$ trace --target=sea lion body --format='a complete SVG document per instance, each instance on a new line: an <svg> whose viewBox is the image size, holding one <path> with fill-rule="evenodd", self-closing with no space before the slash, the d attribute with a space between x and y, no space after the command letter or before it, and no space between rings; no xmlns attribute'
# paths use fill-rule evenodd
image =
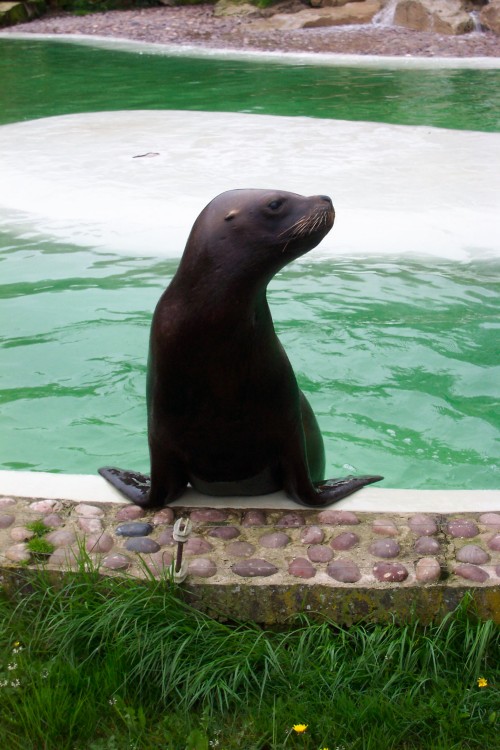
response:
<svg viewBox="0 0 500 750"><path fill-rule="evenodd" d="M280 191L256 190L232 190L217 197L203 210L193 226L177 272L157 304L151 327L147 391L151 484L145 476L116 469L100 469L102 474L137 504L148 507L164 506L180 496L188 483L208 495L262 495L282 489L297 502L317 507L328 504L381 477L350 478L323 483L325 462L322 437L312 409L300 389L287 356L275 332L265 292L269 282L279 269L317 245L334 225L334 209L328 196L307 197Z"/></svg>

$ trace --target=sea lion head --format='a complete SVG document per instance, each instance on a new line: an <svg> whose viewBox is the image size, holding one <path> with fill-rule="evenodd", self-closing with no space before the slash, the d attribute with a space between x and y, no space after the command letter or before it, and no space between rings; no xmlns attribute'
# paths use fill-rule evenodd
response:
<svg viewBox="0 0 500 750"><path fill-rule="evenodd" d="M183 257L183 263L192 268L196 263L199 269L223 269L226 276L230 273L240 275L259 273L262 279L271 277L286 264L317 246L333 226L335 214L331 199L324 195L304 196L280 190L241 189L228 191L217 196L204 208L193 226Z"/></svg>

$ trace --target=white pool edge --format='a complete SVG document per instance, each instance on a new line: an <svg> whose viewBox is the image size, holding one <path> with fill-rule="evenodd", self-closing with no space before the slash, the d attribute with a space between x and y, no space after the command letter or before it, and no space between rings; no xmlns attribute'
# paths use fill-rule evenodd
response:
<svg viewBox="0 0 500 750"><path fill-rule="evenodd" d="M449 490L445 489L425 490L386 488L371 486L362 489L352 496L335 504L335 509L382 513L470 513L500 511L500 490ZM2 470L0 474L0 496L43 499L47 498L76 502L123 503L128 502L99 475L59 474L44 472L8 471ZM205 496L190 489L172 505L186 507L204 507L241 509L260 507L264 509L286 509L297 510L301 507L289 499L281 492L266 496L217 498Z"/></svg>

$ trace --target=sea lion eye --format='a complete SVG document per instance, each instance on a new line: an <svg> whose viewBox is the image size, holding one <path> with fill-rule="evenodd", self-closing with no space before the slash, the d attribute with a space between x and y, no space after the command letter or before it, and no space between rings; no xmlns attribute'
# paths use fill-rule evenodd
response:
<svg viewBox="0 0 500 750"><path fill-rule="evenodd" d="M283 202L282 200L274 200L268 204L268 208L269 208L272 210L276 210L280 208Z"/></svg>

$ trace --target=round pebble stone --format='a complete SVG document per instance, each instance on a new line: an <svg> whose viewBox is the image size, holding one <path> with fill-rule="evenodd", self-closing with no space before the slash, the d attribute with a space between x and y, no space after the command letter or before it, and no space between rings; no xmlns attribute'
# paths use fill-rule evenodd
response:
<svg viewBox="0 0 500 750"><path fill-rule="evenodd" d="M75 508L76 514L82 517L89 518L102 518L104 515L104 511L100 508L96 506L83 503L79 503Z"/></svg>
<svg viewBox="0 0 500 750"><path fill-rule="evenodd" d="M51 528L57 528L64 525L65 521L59 514L55 513L50 513L41 518L42 522L46 527Z"/></svg>
<svg viewBox="0 0 500 750"><path fill-rule="evenodd" d="M325 510L318 513L318 520L322 523L330 525L358 525L360 522L356 514L350 511L334 510Z"/></svg>
<svg viewBox="0 0 500 750"><path fill-rule="evenodd" d="M62 508L62 503L52 499L42 500L33 502L28 505L29 509L38 513L43 514L54 512L59 512Z"/></svg>
<svg viewBox="0 0 500 750"><path fill-rule="evenodd" d="M91 534L86 540L86 550L90 553L107 553L113 548L114 541L110 534L103 533L101 534Z"/></svg>
<svg viewBox="0 0 500 750"><path fill-rule="evenodd" d="M4 497L0 498L0 509L2 509L6 507L9 507L16 504L16 500L14 498L8 497Z"/></svg>
<svg viewBox="0 0 500 750"><path fill-rule="evenodd" d="M437 533L438 529L437 523L432 517L425 514L416 514L409 519L408 524L411 531L420 537L421 536L431 536Z"/></svg>
<svg viewBox="0 0 500 750"><path fill-rule="evenodd" d="M124 545L127 550L139 553L152 553L160 551L160 545L154 540L148 537L132 537L128 538Z"/></svg>
<svg viewBox="0 0 500 750"><path fill-rule="evenodd" d="M228 519L228 512L222 510L206 508L207 509L197 509L192 511L190 515L190 519L193 523L196 522L222 522Z"/></svg>
<svg viewBox="0 0 500 750"><path fill-rule="evenodd" d="M155 526L160 525L169 525L173 524L174 518L174 513L172 508L164 508L153 515L152 522Z"/></svg>
<svg viewBox="0 0 500 750"><path fill-rule="evenodd" d="M115 520L118 521L133 521L143 517L146 513L145 509L141 507L136 505L130 504L123 507L116 513Z"/></svg>
<svg viewBox="0 0 500 750"><path fill-rule="evenodd" d="M102 533L103 529L102 521L97 518L82 518L84 517L78 519L78 525L84 532L89 533Z"/></svg>
<svg viewBox="0 0 500 750"><path fill-rule="evenodd" d="M304 525L304 520L302 516L298 513L293 512L283 515L276 523L276 527L283 527L288 528L299 527Z"/></svg>
<svg viewBox="0 0 500 750"><path fill-rule="evenodd" d="M263 534L259 539L259 544L264 547L273 549L285 547L290 541L290 537L283 532L270 532L272 533Z"/></svg>
<svg viewBox="0 0 500 750"><path fill-rule="evenodd" d="M470 564L463 564L456 566L454 570L455 574L467 580L479 583L483 583L489 578L489 574L484 570L476 565Z"/></svg>
<svg viewBox="0 0 500 750"><path fill-rule="evenodd" d="M313 562L328 562L332 559L334 554L332 549L327 545L316 544L309 546L307 552L309 559Z"/></svg>
<svg viewBox="0 0 500 750"><path fill-rule="evenodd" d="M258 576L267 577L273 575L278 571L278 568L268 561L264 559L254 558L250 558L248 559L239 561L232 566L232 571L237 575L244 577L260 577Z"/></svg>
<svg viewBox="0 0 500 750"><path fill-rule="evenodd" d="M161 531L158 535L157 539L158 543L162 546L166 545L169 546L176 544L176 543L173 537L173 527L169 527L171 528L166 528Z"/></svg>
<svg viewBox="0 0 500 750"><path fill-rule="evenodd" d="M32 538L34 536L34 532L29 530L25 527L21 526L11 528L10 535L13 540L17 542L22 542Z"/></svg>
<svg viewBox="0 0 500 750"><path fill-rule="evenodd" d="M79 566L79 560L80 551L78 548L70 547L58 547L49 558L49 563L61 567L73 568Z"/></svg>
<svg viewBox="0 0 500 750"><path fill-rule="evenodd" d="M479 521L484 525L500 529L500 513L496 513L490 512L492 513L485 513L479 516Z"/></svg>
<svg viewBox="0 0 500 750"><path fill-rule="evenodd" d="M13 524L15 520L15 516L10 514L3 514L1 515L0 516L0 529L4 529L9 527Z"/></svg>
<svg viewBox="0 0 500 750"><path fill-rule="evenodd" d="M29 562L31 555L29 551L24 543L20 543L10 546L5 552L5 556L10 560L14 562Z"/></svg>
<svg viewBox="0 0 500 750"><path fill-rule="evenodd" d="M255 551L255 546L247 542L242 541L238 541L230 544L226 546L226 552L229 556L234 557L250 557Z"/></svg>
<svg viewBox="0 0 500 750"><path fill-rule="evenodd" d="M171 553L166 551L160 550L160 551L144 556L143 560L148 569L155 575L161 575L169 569L173 561L173 557Z"/></svg>
<svg viewBox="0 0 500 750"><path fill-rule="evenodd" d="M449 521L447 525L447 532L454 538L471 538L479 534L479 530L476 524L469 519L461 518Z"/></svg>
<svg viewBox="0 0 500 750"><path fill-rule="evenodd" d="M217 571L216 563L212 560L207 558L197 558L197 559L190 561L188 567L188 574L196 577L205 578L209 578L215 575Z"/></svg>
<svg viewBox="0 0 500 750"><path fill-rule="evenodd" d="M302 557L298 557L291 561L289 565L288 570L289 574L295 577L304 579L308 579L313 578L316 574L316 570L309 560Z"/></svg>
<svg viewBox="0 0 500 750"><path fill-rule="evenodd" d="M260 510L250 510L245 513L241 524L243 527L260 526L264 526L267 524L267 520L265 512Z"/></svg>
<svg viewBox="0 0 500 750"><path fill-rule="evenodd" d="M489 539L487 543L489 548L494 551L500 551L500 534L495 534L494 536Z"/></svg>
<svg viewBox="0 0 500 750"><path fill-rule="evenodd" d="M369 550L372 555L386 559L397 557L400 552L400 546L394 539L382 539L374 541L370 546Z"/></svg>
<svg viewBox="0 0 500 750"><path fill-rule="evenodd" d="M398 530L394 522L390 520L386 519L375 519L372 524L372 531L377 534L387 536L398 536Z"/></svg>
<svg viewBox="0 0 500 750"><path fill-rule="evenodd" d="M343 551L351 549L359 543L359 536L352 532L343 532L335 537L331 540L330 545L334 550Z"/></svg>
<svg viewBox="0 0 500 750"><path fill-rule="evenodd" d="M408 572L405 566L399 563L385 562L376 562L373 568L373 574L376 579L381 582L403 582L408 576Z"/></svg>
<svg viewBox="0 0 500 750"><path fill-rule="evenodd" d="M188 555L195 555L204 554L213 550L213 545L204 539L200 537L191 537L184 545L184 553Z"/></svg>
<svg viewBox="0 0 500 750"><path fill-rule="evenodd" d="M440 551L440 545L437 539L427 536L423 536L416 540L415 545L415 551L419 554L425 555L436 554Z"/></svg>
<svg viewBox="0 0 500 750"><path fill-rule="evenodd" d="M361 579L361 573L359 568L355 562L347 558L339 558L328 565L326 571L329 576L335 580L344 583L355 583Z"/></svg>
<svg viewBox="0 0 500 750"><path fill-rule="evenodd" d="M237 538L240 534L239 529L234 526L222 526L220 527L215 527L209 531L209 536L212 537L224 540L231 540Z"/></svg>
<svg viewBox="0 0 500 750"><path fill-rule="evenodd" d="M489 554L478 545L470 544L466 544L456 553L456 559L460 562L478 565L486 563L491 559Z"/></svg>
<svg viewBox="0 0 500 750"><path fill-rule="evenodd" d="M138 537L147 536L152 533L154 527L150 523L138 522L122 523L116 528L115 532L117 535L131 537Z"/></svg>
<svg viewBox="0 0 500 750"><path fill-rule="evenodd" d="M116 570L125 569L129 567L131 563L130 558L125 555L118 553L112 553L104 558L102 562L102 566L112 570Z"/></svg>
<svg viewBox="0 0 500 750"><path fill-rule="evenodd" d="M431 583L439 580L441 573L441 567L438 560L432 557L425 557L418 560L416 564L416 580L423 583Z"/></svg>
<svg viewBox="0 0 500 750"><path fill-rule="evenodd" d="M308 527L302 532L300 539L303 544L320 544L324 541L325 535L324 531L318 526L313 525Z"/></svg>
<svg viewBox="0 0 500 750"><path fill-rule="evenodd" d="M52 544L56 547L66 547L74 544L76 540L76 536L74 532L70 530L64 529L59 529L46 534L44 537L48 542Z"/></svg>
<svg viewBox="0 0 500 750"><path fill-rule="evenodd" d="M500 565L496 565L498 566L495 566L495 573L497 577L500 577Z"/></svg>

